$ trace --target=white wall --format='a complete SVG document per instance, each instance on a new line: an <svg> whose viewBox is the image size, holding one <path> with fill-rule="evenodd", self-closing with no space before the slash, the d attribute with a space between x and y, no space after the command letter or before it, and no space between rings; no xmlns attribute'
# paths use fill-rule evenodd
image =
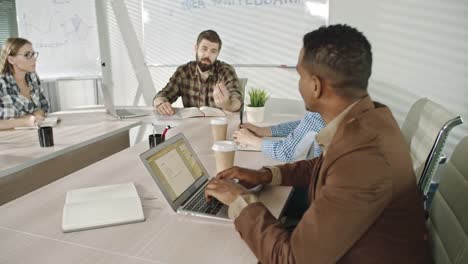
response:
<svg viewBox="0 0 468 264"><path fill-rule="evenodd" d="M460 115L468 122L468 16L468 1L464 0L439 1L435 0L356 0L352 1L340 0L330 0L330 24L345 23L356 27L364 33L371 43L374 57L371 91L371 96L389 105L392 109L397 119L402 120L407 111L403 109L420 97L426 97L444 106L452 112ZM463 137L468 135L468 124L463 124L452 131L447 143L447 152L451 153L454 146Z"/></svg>
<svg viewBox="0 0 468 264"><path fill-rule="evenodd" d="M445 106L450 110L462 115L468 123L468 106L465 101L468 96L467 82L468 78L468 34L466 30L468 23L468 1L462 0L442 1L426 0L383 0L379 1L367 0L348 1L344 0L330 0L330 24L339 23L347 23L363 31L373 45L374 59L373 73L369 89L373 98L389 105L398 121L402 121L412 103L419 97L425 96ZM116 105L128 105L134 102L136 90L138 84L112 10L109 0L107 0L107 10L110 44L112 75L114 87L114 97ZM268 89L273 98L286 98L301 101L297 86L298 77L294 68L236 68L238 76L249 79L247 88L253 86ZM140 44L143 36L141 5L141 0L125 0ZM175 67L150 67L155 87L155 93L164 86L175 70ZM468 135L468 128L466 124L461 127L455 128L448 142L448 153L463 136Z"/></svg>

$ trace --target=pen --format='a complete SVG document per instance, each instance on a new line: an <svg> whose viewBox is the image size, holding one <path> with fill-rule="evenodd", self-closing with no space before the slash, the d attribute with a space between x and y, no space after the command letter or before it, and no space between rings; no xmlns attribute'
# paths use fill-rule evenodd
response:
<svg viewBox="0 0 468 264"><path fill-rule="evenodd" d="M242 127L243 123L243 105L242 103L240 110L240 124Z"/></svg>
<svg viewBox="0 0 468 264"><path fill-rule="evenodd" d="M167 132L171 127L169 124L164 130L162 134L162 140L164 141L165 140L165 136Z"/></svg>

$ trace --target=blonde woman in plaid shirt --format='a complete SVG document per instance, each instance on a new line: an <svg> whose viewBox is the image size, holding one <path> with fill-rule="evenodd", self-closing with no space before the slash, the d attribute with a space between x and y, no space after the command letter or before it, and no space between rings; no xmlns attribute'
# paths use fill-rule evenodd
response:
<svg viewBox="0 0 468 264"><path fill-rule="evenodd" d="M4 44L0 54L0 130L14 128L18 126L33 126L44 119L45 114L48 110L49 106L40 87L40 82L35 72L36 64L38 53L34 51L31 42L22 38L9 38Z"/></svg>

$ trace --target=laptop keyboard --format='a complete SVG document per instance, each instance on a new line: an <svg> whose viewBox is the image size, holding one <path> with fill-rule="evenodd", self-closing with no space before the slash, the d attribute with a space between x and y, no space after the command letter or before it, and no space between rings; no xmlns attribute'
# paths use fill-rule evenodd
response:
<svg viewBox="0 0 468 264"><path fill-rule="evenodd" d="M204 195L204 191L201 191L196 194L196 196L185 206L184 210L186 210L200 213L212 215L216 215L220 210L222 208L223 204L217 200L213 198L212 199L209 204L206 201Z"/></svg>

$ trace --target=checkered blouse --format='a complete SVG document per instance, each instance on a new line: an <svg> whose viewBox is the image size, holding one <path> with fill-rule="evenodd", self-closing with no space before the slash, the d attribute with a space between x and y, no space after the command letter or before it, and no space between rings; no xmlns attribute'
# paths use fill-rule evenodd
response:
<svg viewBox="0 0 468 264"><path fill-rule="evenodd" d="M26 80L29 87L31 87L31 100L20 94L20 90L14 78L11 74L0 75L0 119L8 119L21 117L42 109L45 113L49 110L49 105L40 86L40 81L38 77L35 73L26 73Z"/></svg>

